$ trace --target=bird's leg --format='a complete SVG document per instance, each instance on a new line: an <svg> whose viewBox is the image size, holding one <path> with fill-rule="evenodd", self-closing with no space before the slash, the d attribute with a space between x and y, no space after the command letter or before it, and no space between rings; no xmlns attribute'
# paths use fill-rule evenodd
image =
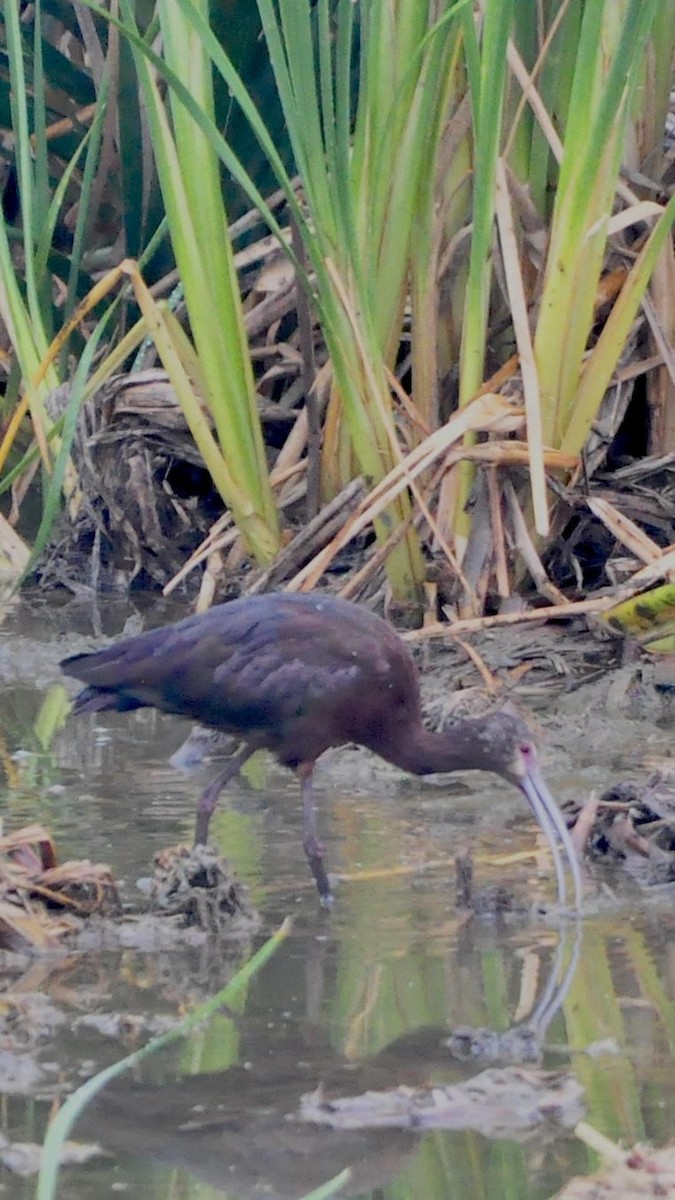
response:
<svg viewBox="0 0 675 1200"><path fill-rule="evenodd" d="M195 845L203 845L207 843L210 820L221 791L226 785L238 772L255 751L256 747L246 743L228 762L226 766L203 791L198 804L195 833Z"/></svg>
<svg viewBox="0 0 675 1200"><path fill-rule="evenodd" d="M331 905L333 897L324 863L325 848L318 838L318 833L313 791L312 775L314 762L300 764L296 772L301 782L303 806L303 847L319 894L321 905Z"/></svg>

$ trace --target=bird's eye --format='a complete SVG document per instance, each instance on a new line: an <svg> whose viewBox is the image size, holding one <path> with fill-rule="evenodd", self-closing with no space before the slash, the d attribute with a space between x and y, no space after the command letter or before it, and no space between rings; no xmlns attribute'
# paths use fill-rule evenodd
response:
<svg viewBox="0 0 675 1200"><path fill-rule="evenodd" d="M533 753L533 746L529 743L520 743L519 750L521 755L526 758L531 757Z"/></svg>

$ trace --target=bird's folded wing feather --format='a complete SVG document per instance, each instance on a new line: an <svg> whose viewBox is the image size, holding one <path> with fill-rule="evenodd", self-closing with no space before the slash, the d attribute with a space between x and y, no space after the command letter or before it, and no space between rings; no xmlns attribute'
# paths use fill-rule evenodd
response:
<svg viewBox="0 0 675 1200"><path fill-rule="evenodd" d="M145 704L218 726L238 728L265 727L284 721L309 703L320 707L337 701L347 693L356 696L360 687L384 687L391 670L390 654L373 647L360 629L352 630L312 619L314 614L293 612L293 619L259 620L248 615L244 607L232 605L233 613L224 620L225 609L213 610L214 619L197 618L152 631L92 654L74 656L63 664L64 671L96 689L115 692Z"/></svg>

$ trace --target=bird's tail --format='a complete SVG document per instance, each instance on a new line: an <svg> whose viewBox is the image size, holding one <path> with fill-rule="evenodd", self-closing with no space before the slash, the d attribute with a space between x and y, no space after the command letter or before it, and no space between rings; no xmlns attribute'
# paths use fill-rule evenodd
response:
<svg viewBox="0 0 675 1200"><path fill-rule="evenodd" d="M72 714L77 715L84 713L110 710L123 712L133 710L143 706L140 702L130 697L108 690L89 686L77 695L73 703Z"/></svg>

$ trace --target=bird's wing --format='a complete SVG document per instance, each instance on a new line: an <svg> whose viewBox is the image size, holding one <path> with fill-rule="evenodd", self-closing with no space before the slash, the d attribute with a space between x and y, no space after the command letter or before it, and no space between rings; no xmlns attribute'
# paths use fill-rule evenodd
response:
<svg viewBox="0 0 675 1200"><path fill-rule="evenodd" d="M408 653L392 629L387 635L379 621L374 630L355 613L353 621L339 608L339 620L327 619L326 608L277 604L273 608L236 602L170 626L139 635L95 653L67 658L62 669L98 691L114 693L126 700L183 715L216 727L248 731L278 729L311 709L315 716L356 703L363 695L383 692L392 676L400 676L399 656L407 662Z"/></svg>

